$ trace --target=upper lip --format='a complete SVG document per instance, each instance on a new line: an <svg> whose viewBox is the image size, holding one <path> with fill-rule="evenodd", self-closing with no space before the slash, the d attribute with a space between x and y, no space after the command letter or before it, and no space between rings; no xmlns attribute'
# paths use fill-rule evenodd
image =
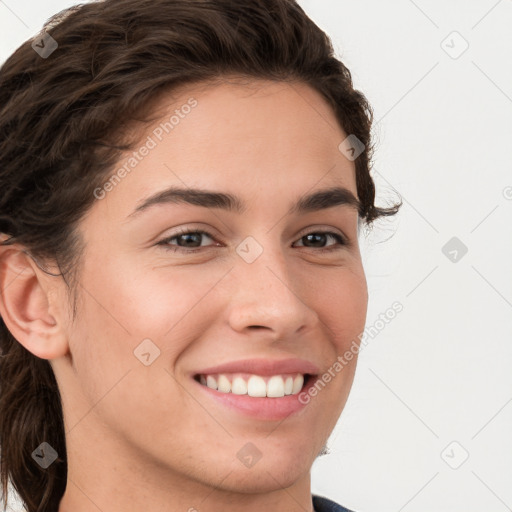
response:
<svg viewBox="0 0 512 512"><path fill-rule="evenodd" d="M319 373L318 367L310 361L296 358L280 359L280 360L265 358L249 359L229 362L215 366L205 368L194 373L196 375L201 374L205 375L210 374L233 373L247 373L265 376L272 375L295 373L308 374L315 375Z"/></svg>

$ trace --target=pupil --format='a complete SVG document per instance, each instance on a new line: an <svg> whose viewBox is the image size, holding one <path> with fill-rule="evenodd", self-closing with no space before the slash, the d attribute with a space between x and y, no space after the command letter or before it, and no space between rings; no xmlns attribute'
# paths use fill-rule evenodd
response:
<svg viewBox="0 0 512 512"><path fill-rule="evenodd" d="M186 239L186 241L189 241L191 237L199 237L202 235L198 233L191 233L187 234L181 235L181 239ZM189 245L185 243L185 246L189 246ZM200 239L199 241L199 247L200 245ZM183 244L179 244L179 245L183 246ZM196 242L198 241L196 238Z"/></svg>
<svg viewBox="0 0 512 512"><path fill-rule="evenodd" d="M313 243L315 243L320 241L320 245L324 245L321 242L323 241L323 237L327 236L324 234L319 233L317 234L312 234L306 235L306 238L310 240L308 240L309 242L312 237L315 238L316 238L316 242L314 240ZM321 238L321 240L318 239Z"/></svg>

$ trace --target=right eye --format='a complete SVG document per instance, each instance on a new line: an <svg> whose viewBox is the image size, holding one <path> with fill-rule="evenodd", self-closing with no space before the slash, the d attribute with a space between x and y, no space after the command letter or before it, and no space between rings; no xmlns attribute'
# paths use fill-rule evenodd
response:
<svg viewBox="0 0 512 512"><path fill-rule="evenodd" d="M212 234L206 231L205 230L194 230L183 230L168 237L160 241L157 245L163 246L166 250L170 250L176 252L182 252L191 253L198 252L201 248L200 242L202 236L206 235L209 239L214 239ZM196 245L191 247L184 245L177 244L177 245L170 243L175 240L184 240L186 244L190 242L195 243L199 242L199 246Z"/></svg>

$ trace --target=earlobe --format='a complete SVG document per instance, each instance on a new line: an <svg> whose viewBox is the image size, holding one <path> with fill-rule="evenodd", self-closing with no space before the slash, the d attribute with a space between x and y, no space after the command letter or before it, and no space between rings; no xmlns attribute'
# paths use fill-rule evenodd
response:
<svg viewBox="0 0 512 512"><path fill-rule="evenodd" d="M0 315L10 332L25 348L36 356L45 359L54 359L65 355L68 351L68 344L62 318L59 317L53 298L57 298L52 289L58 285L56 276L49 276L42 271L31 257L18 245L0 246Z"/></svg>

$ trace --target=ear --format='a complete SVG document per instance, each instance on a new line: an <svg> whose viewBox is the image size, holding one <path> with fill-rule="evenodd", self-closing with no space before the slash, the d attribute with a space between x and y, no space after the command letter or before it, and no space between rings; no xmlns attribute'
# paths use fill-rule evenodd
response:
<svg viewBox="0 0 512 512"><path fill-rule="evenodd" d="M64 285L61 278L49 275L40 269L33 259L25 252L22 246L15 244L6 246L0 245L0 316L15 339L34 355L43 359L54 359L64 356L69 350L65 328L63 310L62 295L59 291ZM0 234L0 242L7 238L5 234Z"/></svg>

